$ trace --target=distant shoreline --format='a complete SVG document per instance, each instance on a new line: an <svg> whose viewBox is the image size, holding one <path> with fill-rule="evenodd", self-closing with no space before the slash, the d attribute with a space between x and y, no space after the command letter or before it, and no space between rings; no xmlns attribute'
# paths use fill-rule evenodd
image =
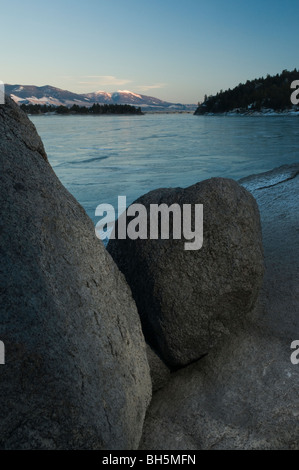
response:
<svg viewBox="0 0 299 470"><path fill-rule="evenodd" d="M148 113L111 113L95 114L89 113L91 114L85 113L69 113L61 114L53 112L49 112L51 113L26 113L28 117L29 116L53 116L57 117L58 116L62 117L79 116L79 117L86 116L96 117L105 116L142 116Z"/></svg>
<svg viewBox="0 0 299 470"><path fill-rule="evenodd" d="M184 114L194 115L194 111L173 111L161 110L159 111L143 111L140 113L105 113L101 114L85 113L70 113L62 114L54 112L42 113L25 113L29 116L63 116L61 117L70 116L131 116L158 115L165 114L169 115Z"/></svg>
<svg viewBox="0 0 299 470"><path fill-rule="evenodd" d="M226 116L233 117L237 116L244 117L265 117L263 116L272 117L299 117L299 109L298 111L290 110L276 111L272 110L250 111L236 111L232 110L232 111L223 112L219 113L194 113L195 116L200 116L204 117L209 116Z"/></svg>
<svg viewBox="0 0 299 470"><path fill-rule="evenodd" d="M124 104L94 104L90 107L74 105L70 108L66 106L41 105L37 104L34 105L30 104L21 104L20 107L27 115L35 115L48 114L59 115L143 115L141 109L142 108Z"/></svg>

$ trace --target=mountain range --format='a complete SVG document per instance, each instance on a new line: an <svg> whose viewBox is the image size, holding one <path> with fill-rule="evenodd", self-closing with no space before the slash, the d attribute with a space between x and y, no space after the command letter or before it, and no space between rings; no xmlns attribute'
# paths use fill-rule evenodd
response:
<svg viewBox="0 0 299 470"><path fill-rule="evenodd" d="M121 90L111 93L100 91L84 94L79 94L64 90L48 85L39 87L28 85L15 85L5 84L5 92L11 96L13 100L19 104L41 104L59 106L61 105L69 107L75 104L81 106L89 107L95 103L104 104L127 104L140 107L145 111L193 111L197 108L195 104L190 104L173 103L161 100L157 98L145 95L137 94L127 90Z"/></svg>

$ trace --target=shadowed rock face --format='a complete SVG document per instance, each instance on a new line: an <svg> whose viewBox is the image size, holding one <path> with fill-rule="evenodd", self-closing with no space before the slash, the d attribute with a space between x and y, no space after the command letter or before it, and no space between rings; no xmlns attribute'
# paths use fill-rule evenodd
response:
<svg viewBox="0 0 299 470"><path fill-rule="evenodd" d="M261 216L266 269L262 288L255 308L247 322L234 331L230 337L224 337L217 348L213 349L206 357L192 365L172 374L171 379L164 389L155 394L147 415L141 447L148 450L192 449L298 449L299 383L299 366L291 363L291 343L299 338L299 241L298 230L299 194L299 163L289 166L284 166L273 171L243 179L242 184L251 190L258 203Z"/></svg>
<svg viewBox="0 0 299 470"><path fill-rule="evenodd" d="M0 107L1 210L1 264L0 268L1 290L0 339L6 346L6 364L0 367L0 449L132 449L138 446L145 413L151 394L151 385L144 340L136 307L124 278L101 243L95 236L93 224L83 209L61 184L50 167L41 141L30 121L8 97L6 104Z"/></svg>
<svg viewBox="0 0 299 470"><path fill-rule="evenodd" d="M154 392L162 388L166 385L170 378L170 371L164 363L152 349L148 344L147 347L147 356L149 364L152 383L153 392Z"/></svg>
<svg viewBox="0 0 299 470"><path fill-rule="evenodd" d="M257 205L251 194L233 180L213 178L184 189L158 189L147 194L136 201L147 208L149 217L150 205L163 203L169 206L176 203L182 208L184 204L203 204L203 246L200 250L188 251L184 250L186 240L139 240L110 240L108 250L125 276L130 286L138 308L146 338L158 351L166 363L173 368L181 367L205 355L216 345L222 336L229 336L239 325L253 308L261 286L264 271L260 221Z"/></svg>

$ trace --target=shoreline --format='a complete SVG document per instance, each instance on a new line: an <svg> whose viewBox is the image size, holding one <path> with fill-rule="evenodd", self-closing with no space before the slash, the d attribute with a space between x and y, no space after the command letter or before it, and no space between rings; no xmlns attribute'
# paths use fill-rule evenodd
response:
<svg viewBox="0 0 299 470"><path fill-rule="evenodd" d="M194 113L195 116L230 116L232 117L237 116L248 117L246 116L253 117L258 117L262 116L273 117L298 117L299 115L299 110L291 110L275 111L272 109L264 109L266 110L256 111L247 111L243 112L238 110L234 110L220 113Z"/></svg>

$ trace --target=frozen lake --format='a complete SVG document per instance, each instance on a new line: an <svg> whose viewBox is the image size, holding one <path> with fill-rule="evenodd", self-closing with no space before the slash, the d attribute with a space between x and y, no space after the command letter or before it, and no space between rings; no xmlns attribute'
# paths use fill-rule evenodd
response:
<svg viewBox="0 0 299 470"><path fill-rule="evenodd" d="M185 187L209 177L219 176L237 179L256 173L266 171L278 166L299 161L299 117L273 116L194 116L190 114L149 114L142 116L31 116L44 143L50 162L61 181L83 206L91 218L95 221L95 209L99 204L108 203L116 206L118 195L126 195L128 205L141 195L155 188L175 186Z"/></svg>

